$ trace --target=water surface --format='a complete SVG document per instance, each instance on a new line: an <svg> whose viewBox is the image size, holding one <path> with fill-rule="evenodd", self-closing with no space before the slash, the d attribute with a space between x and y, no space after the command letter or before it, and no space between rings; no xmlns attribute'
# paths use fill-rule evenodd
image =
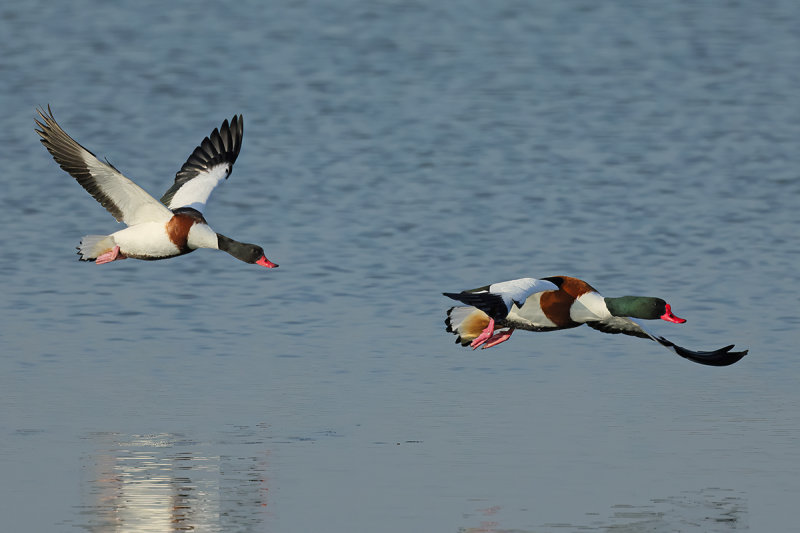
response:
<svg viewBox="0 0 800 533"><path fill-rule="evenodd" d="M0 86L6 118L0 137L3 148L0 362L0 498L5 526L14 531L638 531L787 531L796 525L800 451L797 342L800 100L800 8L788 0L741 4L676 2L649 7L615 3L464 2L299 2L288 5L144 2L132 8L94 2L10 4L1 8ZM64 129L158 197L202 137L237 112L245 115L245 142L232 176L213 196L206 217L218 232L262 245L280 269L267 271L206 250L164 262L79 263L73 249L83 234L114 231L118 227L106 212L49 158L33 131L34 108L49 103ZM652 294L666 298L686 325L654 324L653 330L690 349L710 349L733 343L752 352L739 363L724 369L697 366L641 339L602 335L588 328L545 334L519 333L498 349L472 352L456 346L442 324L449 301L440 294L507 279L556 275L581 276L607 295Z"/></svg>

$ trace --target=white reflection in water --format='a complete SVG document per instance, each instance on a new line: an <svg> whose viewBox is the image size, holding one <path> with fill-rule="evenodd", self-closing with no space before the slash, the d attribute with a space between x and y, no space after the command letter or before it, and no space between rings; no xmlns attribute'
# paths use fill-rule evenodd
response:
<svg viewBox="0 0 800 533"><path fill-rule="evenodd" d="M171 434L125 436L100 432L91 436L101 447L95 454L84 459L88 479L84 481L85 494L82 514L88 517L88 523L82 526L89 531L159 531L227 531L233 529L248 529L262 523L266 515L267 501L267 451L262 448L257 455L216 456L202 454L200 450L207 447Z"/></svg>

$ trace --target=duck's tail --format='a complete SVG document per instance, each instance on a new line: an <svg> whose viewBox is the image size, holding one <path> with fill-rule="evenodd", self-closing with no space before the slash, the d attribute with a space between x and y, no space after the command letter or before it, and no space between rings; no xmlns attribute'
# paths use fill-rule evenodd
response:
<svg viewBox="0 0 800 533"><path fill-rule="evenodd" d="M458 306L450 308L447 312L447 316L445 323L447 327L447 331L457 335L456 342L464 346L469 345L471 341L479 336L489 323L490 317L482 311L474 307L468 306Z"/></svg>
<svg viewBox="0 0 800 533"><path fill-rule="evenodd" d="M113 249L115 242L111 236L107 235L87 235L81 238L80 244L76 247L81 261L93 261L103 254Z"/></svg>

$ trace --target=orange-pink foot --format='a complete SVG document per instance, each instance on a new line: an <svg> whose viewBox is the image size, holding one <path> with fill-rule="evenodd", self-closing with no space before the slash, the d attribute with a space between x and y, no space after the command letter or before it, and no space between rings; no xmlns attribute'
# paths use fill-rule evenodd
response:
<svg viewBox="0 0 800 533"><path fill-rule="evenodd" d="M480 335L473 340L469 345L474 349L472 350L476 349L487 341L492 335L494 331L495 323L494 319L490 319L488 324L480 334Z"/></svg>
<svg viewBox="0 0 800 533"><path fill-rule="evenodd" d="M116 244L112 250L101 255L96 258L96 264L103 264L117 260L126 259L127 256L120 252L120 248Z"/></svg>
<svg viewBox="0 0 800 533"><path fill-rule="evenodd" d="M488 339L482 349L490 348L506 341L510 338L515 328L510 328L504 331L499 331Z"/></svg>

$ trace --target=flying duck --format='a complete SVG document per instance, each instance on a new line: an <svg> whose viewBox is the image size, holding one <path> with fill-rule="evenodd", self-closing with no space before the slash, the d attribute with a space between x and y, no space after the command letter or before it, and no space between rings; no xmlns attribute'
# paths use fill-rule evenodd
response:
<svg viewBox="0 0 800 533"><path fill-rule="evenodd" d="M207 248L223 250L241 261L271 268L279 266L268 260L260 246L236 241L212 230L203 216L205 205L212 191L222 180L227 179L241 149L243 133L242 115L234 116L230 122L226 120L197 146L176 175L174 183L159 201L121 173L107 161L103 162L64 132L57 122L49 106L46 112L36 109L42 121L35 119L41 141L62 169L68 173L120 222L129 226L109 235L88 235L83 237L77 249L82 261L94 260L98 265L128 258L147 260L159 260L189 253L198 248Z"/></svg>
<svg viewBox="0 0 800 533"><path fill-rule="evenodd" d="M675 323L686 322L673 313L670 306L661 298L637 296L625 296L617 298L605 298L585 281L567 276L556 276L541 279L525 278L507 281L457 293L443 293L444 295L468 305L449 308L445 322L448 331L458 336L456 342L474 348L490 348L508 340L515 329L535 331L549 331L572 328L585 324L602 332L615 334L620 333L653 340L680 356L700 364L715 366L726 366L738 362L748 351L732 352L733 344L713 351L694 351L681 347L662 337L649 332L633 319L660 319Z"/></svg>

